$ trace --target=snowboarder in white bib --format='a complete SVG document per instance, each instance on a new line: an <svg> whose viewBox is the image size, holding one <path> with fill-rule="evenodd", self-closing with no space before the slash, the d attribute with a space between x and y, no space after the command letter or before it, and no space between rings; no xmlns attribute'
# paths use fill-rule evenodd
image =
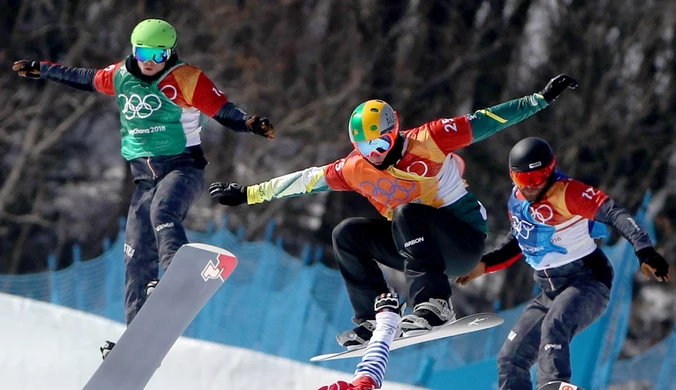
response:
<svg viewBox="0 0 676 390"><path fill-rule="evenodd" d="M605 255L593 240L605 234L605 224L613 225L633 246L645 276L654 275L659 282L669 280L669 267L663 257L656 252L648 235L632 218L630 214L600 190L568 177L556 169L556 157L547 142L539 138L524 138L514 146L509 155L509 169L514 186L508 204L508 212L512 225L511 231L496 249L484 255L477 267L467 275L457 279L458 284L463 285L484 274L506 268L522 257L535 269L534 277L542 291L528 305L508 336L498 356L499 390L532 390L530 367L538 362L537 381L539 387L551 381L571 381L571 371L569 346L574 336L595 322L603 313L608 305L613 277L613 268Z"/></svg>
<svg viewBox="0 0 676 390"><path fill-rule="evenodd" d="M131 322L144 303L149 292L157 283L159 267L166 270L179 247L188 242L182 223L189 210L206 189L203 174L207 162L203 154L200 135L209 116L234 131L253 133L270 139L274 138L274 129L267 118L247 114L235 106L227 97L201 70L182 61L176 53L177 34L173 26L160 19L147 19L137 24L131 35L132 53L125 59L102 69L88 69L68 67L44 61L21 60L14 63L13 70L23 77L56 81L80 90L103 93L117 98L121 125L121 154L129 163L136 187L129 210L125 232L124 254L126 269L125 313L127 325ZM114 344L106 344L103 354Z"/></svg>

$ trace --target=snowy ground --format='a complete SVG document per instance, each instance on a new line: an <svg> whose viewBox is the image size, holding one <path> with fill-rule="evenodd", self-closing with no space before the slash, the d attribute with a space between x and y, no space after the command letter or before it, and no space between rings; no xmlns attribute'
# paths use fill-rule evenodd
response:
<svg viewBox="0 0 676 390"><path fill-rule="evenodd" d="M60 390L81 389L102 361L98 349L105 339L116 340L125 329L122 325L97 316L41 302L0 293L0 389L25 390L45 389ZM349 379L351 375L256 352L182 337L174 346L156 373L146 389L168 390L177 389L205 390L210 389L258 389L311 390L340 379ZM415 387L385 382L384 389L399 390L413 390Z"/></svg>

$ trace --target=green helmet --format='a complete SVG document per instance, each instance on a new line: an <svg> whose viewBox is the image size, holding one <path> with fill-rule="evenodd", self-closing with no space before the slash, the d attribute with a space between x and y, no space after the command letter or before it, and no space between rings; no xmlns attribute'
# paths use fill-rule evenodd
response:
<svg viewBox="0 0 676 390"><path fill-rule="evenodd" d="M136 25L131 35L131 43L133 47L155 48L170 49L175 49L177 42L177 33L173 26L164 20L156 19L146 19Z"/></svg>
<svg viewBox="0 0 676 390"><path fill-rule="evenodd" d="M399 129L399 121L395 111L387 102L379 99L375 99L364 102L355 108L350 117L348 128L350 139L353 144L358 142L369 141L376 139L387 133L397 133Z"/></svg>

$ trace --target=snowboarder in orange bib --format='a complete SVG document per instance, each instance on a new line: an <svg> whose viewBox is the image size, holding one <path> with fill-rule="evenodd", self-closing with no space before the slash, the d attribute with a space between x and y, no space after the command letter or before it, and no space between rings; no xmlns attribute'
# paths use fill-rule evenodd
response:
<svg viewBox="0 0 676 390"><path fill-rule="evenodd" d="M338 343L346 347L365 344L371 337L375 326L374 299L389 290L378 263L404 272L409 286L408 299L413 303L413 312L402 319L401 330L408 335L424 333L442 326L455 319L448 277L467 274L477 265L483 253L487 230L486 211L475 195L468 191L463 176L464 162L454 151L482 140L533 115L546 107L566 89L576 87L576 81L565 74L551 79L542 91L467 115L438 119L408 130L400 130L398 115L389 104L381 100L369 100L359 105L350 116L347 129L355 150L346 157L322 167L312 167L258 184L243 186L236 183L213 182L208 191L224 205L254 204L276 199L326 191L354 191L366 197L386 219L349 218L340 223L333 231L333 245L339 269L344 279L354 312L354 321L358 326L338 336Z"/></svg>

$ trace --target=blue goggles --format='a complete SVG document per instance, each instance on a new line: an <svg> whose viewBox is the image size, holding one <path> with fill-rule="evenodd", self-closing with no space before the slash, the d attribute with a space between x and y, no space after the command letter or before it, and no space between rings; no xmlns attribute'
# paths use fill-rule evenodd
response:
<svg viewBox="0 0 676 390"><path fill-rule="evenodd" d="M394 144L395 137L394 138L392 133L382 136L376 139L368 141L357 142L355 145L357 149L361 155L367 158L385 154L391 149Z"/></svg>
<svg viewBox="0 0 676 390"><path fill-rule="evenodd" d="M138 60L142 62L152 61L158 64L165 62L171 57L172 51L171 49L155 48L137 47L133 47L133 51L134 57Z"/></svg>

